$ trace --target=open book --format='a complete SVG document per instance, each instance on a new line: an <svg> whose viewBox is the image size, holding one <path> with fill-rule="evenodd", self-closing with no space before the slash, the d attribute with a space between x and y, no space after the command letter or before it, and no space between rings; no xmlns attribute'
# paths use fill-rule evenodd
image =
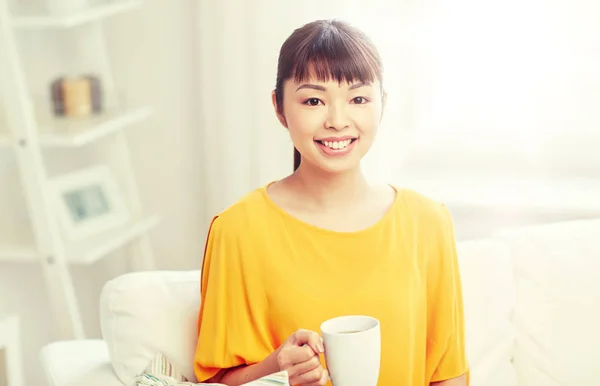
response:
<svg viewBox="0 0 600 386"><path fill-rule="evenodd" d="M214 383L193 383L188 381L162 354L158 354L152 361L146 370L135 379L135 386L196 386L200 385L209 386L223 386L222 384ZM285 386L290 386L287 372L283 371L278 373L272 374L255 381L245 384L245 386L272 386L276 385Z"/></svg>

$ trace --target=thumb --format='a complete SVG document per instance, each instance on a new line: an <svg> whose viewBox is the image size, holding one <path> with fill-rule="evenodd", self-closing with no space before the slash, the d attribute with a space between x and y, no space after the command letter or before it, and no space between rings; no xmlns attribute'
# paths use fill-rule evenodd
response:
<svg viewBox="0 0 600 386"><path fill-rule="evenodd" d="M301 330L303 329L297 331L294 335L294 344L299 346L308 345L316 354L320 354L324 352L323 342L321 337L316 332L307 330Z"/></svg>

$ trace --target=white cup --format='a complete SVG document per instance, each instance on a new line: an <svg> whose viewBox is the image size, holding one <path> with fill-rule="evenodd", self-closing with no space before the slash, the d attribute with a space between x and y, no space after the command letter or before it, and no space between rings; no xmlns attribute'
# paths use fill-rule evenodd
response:
<svg viewBox="0 0 600 386"><path fill-rule="evenodd" d="M351 315L334 318L326 321L321 325L321 333L324 341L326 365L330 375L333 386L376 386L378 381L380 365L381 346L380 327L379 321L373 317L358 315Z"/></svg>

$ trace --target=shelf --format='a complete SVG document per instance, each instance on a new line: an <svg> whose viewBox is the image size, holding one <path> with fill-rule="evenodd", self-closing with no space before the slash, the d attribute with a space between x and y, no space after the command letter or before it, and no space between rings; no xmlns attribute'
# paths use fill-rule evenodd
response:
<svg viewBox="0 0 600 386"><path fill-rule="evenodd" d="M57 118L53 117L39 123L40 131L39 141L41 147L54 148L77 147L86 145L118 131L147 119L151 113L151 109L147 107L139 107L141 108L118 109L110 110L100 115L94 116L87 118ZM0 133L0 148L13 145L14 140L5 131Z"/></svg>
<svg viewBox="0 0 600 386"><path fill-rule="evenodd" d="M116 228L74 243L66 245L66 253L68 264L79 265L90 265L146 233L159 224L160 220L158 216L148 216L144 217L135 217L125 224ZM35 262L42 256L34 249L30 247L22 247L14 246L0 248L0 261L21 262Z"/></svg>
<svg viewBox="0 0 600 386"><path fill-rule="evenodd" d="M46 122L39 122L40 132L40 145L44 147L76 147L83 146L117 131L147 119L151 113L150 108L143 107L141 108L117 109L108 111L100 115L87 118L53 118Z"/></svg>
<svg viewBox="0 0 600 386"><path fill-rule="evenodd" d="M125 224L109 231L91 237L67 246L67 259L70 264L81 265L87 265L92 264L97 261L127 244L150 230L159 224L160 220L158 216L147 216L149 217L134 218Z"/></svg>
<svg viewBox="0 0 600 386"><path fill-rule="evenodd" d="M143 0L109 0L97 5L91 6L87 9L68 15L63 16L45 15L29 15L15 16L13 19L13 25L18 28L27 29L64 28L70 28L98 20L138 8L143 4Z"/></svg>

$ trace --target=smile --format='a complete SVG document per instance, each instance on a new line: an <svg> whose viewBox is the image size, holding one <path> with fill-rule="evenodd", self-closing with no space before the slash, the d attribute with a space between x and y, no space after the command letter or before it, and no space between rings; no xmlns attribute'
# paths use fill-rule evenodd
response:
<svg viewBox="0 0 600 386"><path fill-rule="evenodd" d="M328 155L342 155L348 153L353 147L358 138L346 138L337 140L333 139L315 140L315 142L322 152Z"/></svg>
<svg viewBox="0 0 600 386"><path fill-rule="evenodd" d="M339 149L343 149L349 145L355 139L345 139L347 140L339 141L317 141L330 148L335 150Z"/></svg>

